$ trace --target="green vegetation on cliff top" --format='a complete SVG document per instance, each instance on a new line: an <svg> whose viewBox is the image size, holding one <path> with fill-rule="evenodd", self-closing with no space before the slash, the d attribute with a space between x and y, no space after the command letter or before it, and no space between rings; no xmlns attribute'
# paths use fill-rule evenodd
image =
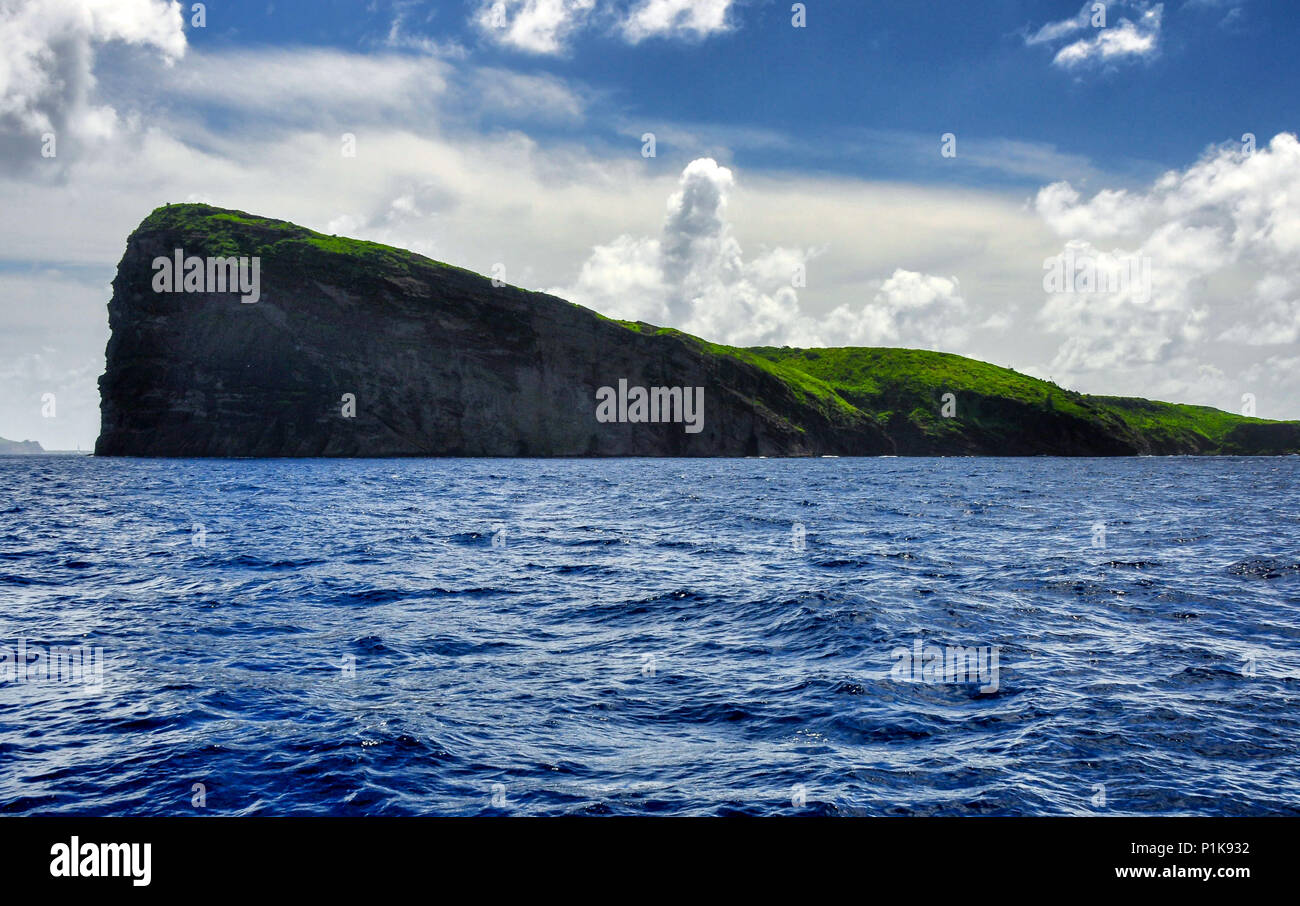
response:
<svg viewBox="0 0 1300 906"><path fill-rule="evenodd" d="M1130 398L1083 395L1009 369L952 354L913 349L842 347L818 349L764 347L742 348L713 343L670 328L592 315L642 335L673 336L709 355L725 356L748 363L781 379L798 397L841 421L870 420L883 425L902 417L921 433L934 436L977 428L1000 432L1010 427L1005 404L1054 413L1104 425L1115 434L1142 435L1160 441L1179 441L1216 449L1233 430L1245 425L1297 425L1235 415L1212 408ZM359 277L379 273L403 275L430 268L463 270L406 250L377 243L323 234L294 224L202 204L184 204L157 207L135 232L161 231L198 244L210 255L257 255L274 260L306 261L323 254ZM939 418L944 393L953 393L962 401L956 418ZM979 401L998 402L991 413Z"/></svg>
<svg viewBox="0 0 1300 906"><path fill-rule="evenodd" d="M416 268L450 268L450 266L410 251L378 243L320 233L292 223L196 203L165 205L156 209L141 223L136 232L163 232L200 245L207 254L215 256L257 256L274 261L303 261L320 254L330 255L358 274L380 271L408 275Z"/></svg>
<svg viewBox="0 0 1300 906"><path fill-rule="evenodd" d="M1084 395L1013 370L948 353L913 349L852 347L812 349L762 347L750 350L785 367L817 377L846 400L861 408L878 412L883 408L904 410L911 416L919 416L932 431L981 418L959 412L970 407L971 398L1015 401L1035 409L1047 409L1086 420L1101 422L1122 430L1169 441L1195 434L1217 447L1233 429L1245 424L1276 424L1268 420L1231 414L1211 407L1177 404L1134 398ZM943 393L951 392L963 400L956 420L933 419ZM1001 422L992 418L990 428Z"/></svg>

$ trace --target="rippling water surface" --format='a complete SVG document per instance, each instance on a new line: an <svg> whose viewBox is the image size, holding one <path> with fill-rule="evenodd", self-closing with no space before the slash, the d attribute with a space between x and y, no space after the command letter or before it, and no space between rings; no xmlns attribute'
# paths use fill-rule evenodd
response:
<svg viewBox="0 0 1300 906"><path fill-rule="evenodd" d="M86 814L1300 814L1300 458L1038 459L165 461L16 456L1 459L0 592L0 812ZM966 681L899 672L915 644L997 649L998 673ZM103 685L40 672L53 646L103 647ZM23 643L28 674L14 670Z"/></svg>

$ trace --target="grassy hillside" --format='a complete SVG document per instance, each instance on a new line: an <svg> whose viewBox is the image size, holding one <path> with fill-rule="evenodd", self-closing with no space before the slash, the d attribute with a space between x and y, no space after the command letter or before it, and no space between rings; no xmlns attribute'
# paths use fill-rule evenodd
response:
<svg viewBox="0 0 1300 906"><path fill-rule="evenodd" d="M1086 426L1139 453L1300 453L1300 422L1280 422L1236 415L1212 408L1134 398L1084 395L1006 368L952 354L913 349L848 347L813 349L782 347L732 347L711 343L675 330L637 322L620 322L631 331L678 336L712 354L729 356L754 364L788 382L805 400L870 421L939 453L982 447L987 440L1022 433L1030 416L1059 426ZM954 415L942 415L947 393L953 394Z"/></svg>
<svg viewBox="0 0 1300 906"><path fill-rule="evenodd" d="M819 379L852 406L893 421L901 414L922 433L937 435L952 432L1015 430L1016 410L1024 408L1090 422L1109 433L1145 445L1152 452L1165 452L1175 447L1204 452L1248 452L1249 438L1268 437L1253 426L1300 426L1297 422L1277 422L1231 414L1218 409L1133 398L1084 395L1008 369L951 354L910 349L866 348L799 349L762 347L749 350L788 370L801 372ZM940 416L944 393L953 393L957 412L951 419ZM1283 442L1275 452L1294 452L1294 447ZM1279 432L1279 439L1285 440L1291 432Z"/></svg>

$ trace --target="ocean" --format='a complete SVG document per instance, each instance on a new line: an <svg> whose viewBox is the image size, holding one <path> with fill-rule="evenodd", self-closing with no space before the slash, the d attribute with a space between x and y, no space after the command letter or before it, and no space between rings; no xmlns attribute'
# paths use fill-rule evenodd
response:
<svg viewBox="0 0 1300 906"><path fill-rule="evenodd" d="M115 815L769 815L1300 815L1300 458L652 460L155 460L24 456L1 458L0 591L0 811L10 814Z"/></svg>

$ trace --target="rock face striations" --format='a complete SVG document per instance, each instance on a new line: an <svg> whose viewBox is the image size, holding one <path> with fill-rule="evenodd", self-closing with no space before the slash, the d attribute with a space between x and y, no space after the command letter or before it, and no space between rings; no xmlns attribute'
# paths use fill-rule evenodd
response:
<svg viewBox="0 0 1300 906"><path fill-rule="evenodd" d="M715 345L677 331L612 320L550 295L524 291L399 249L316 233L293 224L187 203L158 208L131 234L114 280L105 373L100 380L102 427L95 451L100 455L227 457L392 456L729 456L990 454L1120 455L1142 453L1276 453L1300 451L1300 423L1262 421L1199 407L1078 395L1012 371L944 353L889 349L742 349Z"/></svg>

